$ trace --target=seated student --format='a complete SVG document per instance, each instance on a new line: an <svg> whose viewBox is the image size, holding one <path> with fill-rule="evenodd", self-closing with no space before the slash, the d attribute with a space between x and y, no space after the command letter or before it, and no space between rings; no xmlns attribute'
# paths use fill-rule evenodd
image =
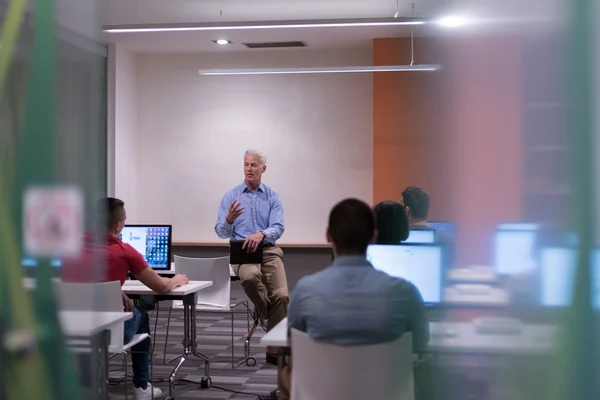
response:
<svg viewBox="0 0 600 400"><path fill-rule="evenodd" d="M411 230L436 230L428 224L428 216L430 205L430 198L429 194L419 187L415 186L408 186L402 193L403 203L409 218ZM453 266L455 256L454 251L454 237L449 233L437 230L436 235L436 242L440 244L444 249L446 265Z"/></svg>
<svg viewBox="0 0 600 400"><path fill-rule="evenodd" d="M405 208L400 203L393 201L384 201L379 203L374 207L374 211L377 225L376 228L378 233L377 235L376 244L397 244L405 240L409 237L410 229L409 219Z"/></svg>
<svg viewBox="0 0 600 400"><path fill-rule="evenodd" d="M145 285L157 293L162 294L170 292L177 287L188 283L187 277L183 275L175 275L172 279L160 277L153 269L149 268L141 254L128 244L122 242L119 238L121 232L125 225L126 213L123 201L115 198L105 198L98 202L98 211L101 223L104 222L103 232L92 233L85 236L83 255L76 259L70 259L64 260L61 272L61 279L66 282L101 282L120 281L122 285L127 277L128 273L132 273ZM133 347L131 355L133 371L134 395L134 400L158 399L162 394L161 390L152 386L149 382L150 378L150 340L146 340ZM147 313L136 308L128 297L122 292L124 309L134 313L133 318L125 322L124 333L125 342L130 341L135 334L150 333L149 321Z"/></svg>
<svg viewBox="0 0 600 400"><path fill-rule="evenodd" d="M367 246L374 242L377 234L373 210L365 203L356 199L346 199L334 206L329 216L327 239L332 244L336 258L331 266L319 272L300 279L291 295L288 314L289 329L294 328L307 333L312 339L347 346L375 344L394 341L407 332L413 332L413 350L418 353L426 349L429 339L429 328L423 300L417 288L411 283L405 280L392 277L375 269L366 259ZM282 393L288 389L289 382L280 382ZM291 365L281 375L289 380Z"/></svg>
<svg viewBox="0 0 600 400"><path fill-rule="evenodd" d="M430 205L430 198L429 194L419 187L415 186L408 186L402 193L402 200L409 217L411 229L431 229L427 221Z"/></svg>

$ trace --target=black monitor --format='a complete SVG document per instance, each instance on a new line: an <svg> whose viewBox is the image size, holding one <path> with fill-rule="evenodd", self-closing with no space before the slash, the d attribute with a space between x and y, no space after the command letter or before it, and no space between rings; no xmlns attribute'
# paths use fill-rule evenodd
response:
<svg viewBox="0 0 600 400"><path fill-rule="evenodd" d="M126 225L122 230L120 238L123 242L128 244L135 248L144 258L149 266L153 269L158 270L171 270L172 226L173 225Z"/></svg>

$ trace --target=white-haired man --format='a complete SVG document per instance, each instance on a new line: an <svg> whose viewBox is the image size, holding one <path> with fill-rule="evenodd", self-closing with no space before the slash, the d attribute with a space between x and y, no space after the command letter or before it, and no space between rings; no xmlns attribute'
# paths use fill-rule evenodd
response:
<svg viewBox="0 0 600 400"><path fill-rule="evenodd" d="M247 150L244 155L244 182L226 193L221 202L215 227L215 231L220 239L244 240L243 248L247 248L251 252L255 251L260 243L264 243L263 264L245 264L233 266L249 299L253 302L260 316L267 319L267 330L269 330L286 317L289 298L286 275L282 258L284 252L275 244L284 232L284 214L282 205L278 194L260 181L267 168L265 156L254 150ZM277 359L275 350L267 347L266 363L277 364Z"/></svg>

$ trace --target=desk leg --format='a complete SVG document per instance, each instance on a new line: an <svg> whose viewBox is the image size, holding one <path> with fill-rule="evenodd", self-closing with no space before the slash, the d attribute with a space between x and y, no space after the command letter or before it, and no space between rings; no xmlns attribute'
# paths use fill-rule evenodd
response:
<svg viewBox="0 0 600 400"><path fill-rule="evenodd" d="M96 388L97 398L103 400L108 399L108 389L109 361L108 348L110 341L110 331L103 331L94 336L91 341L92 355L95 354L98 358L97 367L92 369L96 378L97 376L97 382L92 381L92 388ZM92 356L92 363L95 358L96 357Z"/></svg>
<svg viewBox="0 0 600 400"><path fill-rule="evenodd" d="M209 375L210 367L209 358L197 351L197 344L196 337L197 329L196 310L197 294L185 296L183 300L184 310L184 337L183 342L184 352L180 357L176 366L169 377L169 395L168 400L174 399L174 394L175 378L180 368L189 356L193 355L203 360L205 364L205 377L203 377L200 384L201 388L209 388L211 385L211 380Z"/></svg>
<svg viewBox="0 0 600 400"><path fill-rule="evenodd" d="M196 300L190 306L191 332L191 350L193 355L199 358L204 361L205 371L205 375L201 381L201 388L208 388L211 386L210 369L210 358L197 351L197 335Z"/></svg>

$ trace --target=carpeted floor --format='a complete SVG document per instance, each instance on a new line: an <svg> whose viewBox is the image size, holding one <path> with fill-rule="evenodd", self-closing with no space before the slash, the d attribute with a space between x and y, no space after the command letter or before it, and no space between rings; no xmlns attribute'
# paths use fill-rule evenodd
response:
<svg viewBox="0 0 600 400"><path fill-rule="evenodd" d="M257 330L251 343L251 353L258 363L252 367L244 365L232 369L231 362L231 320L229 314L217 313L203 313L199 312L197 316L197 327L198 351L210 358L210 375L213 386L209 389L201 389L199 383L204 375L204 362L194 357L187 360L178 372L175 398L179 400L201 399L208 400L236 400L241 399L250 400L258 398L268 399L272 390L276 389L277 375L276 367L265 363L265 347L260 345L260 339L265 333L261 328ZM161 388L166 397L168 393L168 378L175 365L175 361L168 365L163 364L164 342L166 333L168 310L162 308L159 313L153 360L153 380L156 386ZM166 361L181 354L183 334L183 311L173 309L166 352ZM244 337L247 332L245 307L239 306L234 321L234 346L236 360L244 359ZM118 356L111 359L110 368L112 380L123 377L122 357ZM121 383L110 385L109 391L111 400L125 399L125 383ZM151 329L154 329L155 312L150 312ZM220 388L249 394L238 394L219 389ZM131 399L132 385L130 381L129 390Z"/></svg>

